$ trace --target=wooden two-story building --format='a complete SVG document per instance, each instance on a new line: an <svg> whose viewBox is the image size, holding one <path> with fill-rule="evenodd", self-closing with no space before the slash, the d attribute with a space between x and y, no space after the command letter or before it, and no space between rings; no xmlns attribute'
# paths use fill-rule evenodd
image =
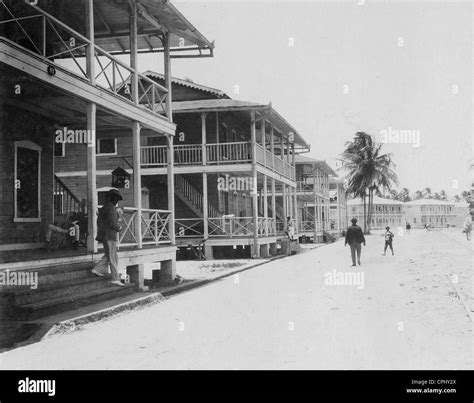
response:
<svg viewBox="0 0 474 403"><path fill-rule="evenodd" d="M0 271L34 270L39 272L40 286L34 294L24 290L18 294L13 287L8 294L2 287L1 307L10 306L19 318L22 311L25 315L42 316L51 307L117 295L128 291L132 286L114 288L89 274L91 264L100 257L95 239L98 202L101 189L112 185L112 171L126 163L131 169L130 178L121 181L120 191L125 196L121 206L125 213L123 227L120 237L120 263L128 268L134 282L142 285L140 266L146 262L156 262L164 279L172 279L175 274L174 172L173 149L176 127L172 117L171 58L212 56L213 46L169 1L147 0L107 1L89 0L33 1L5 0L0 3ZM157 139L162 143L169 162L162 171L169 185L167 193L161 195L160 209L143 209L141 166L142 147L150 138ZM38 251L44 244L45 229L57 219L56 215L68 214L74 211L84 213L85 221L81 227L82 240L87 247L53 253ZM160 84L139 73L137 66L138 54L145 53L163 53L164 84ZM123 158L116 152L122 143L127 143L129 153ZM113 135L117 132L122 133L119 139ZM8 295L8 305L2 299ZM72 177L82 178L74 183Z"/></svg>
<svg viewBox="0 0 474 403"><path fill-rule="evenodd" d="M324 241L333 236L334 228L331 224L330 203L330 197L329 188L331 178L337 177L335 171L324 161L319 160L302 155L297 155L295 160L296 164L296 171L298 210L297 227L299 236L312 239L314 243L319 243Z"/></svg>
<svg viewBox="0 0 474 403"><path fill-rule="evenodd" d="M176 243L180 247L199 247L206 258L239 256L244 257L268 256L276 253L279 240L285 237L288 216L293 221L296 217L296 202L295 159L298 152L309 150L309 146L295 128L269 104L260 104L232 99L221 91L184 80L174 79L173 84L174 97L172 107L177 130L173 159L175 176ZM165 151L166 145L162 139L151 136L142 147L141 164L142 181L150 195L150 204L154 207L158 206L160 194L166 193L168 187L166 170L170 160ZM159 74L147 71L146 76L160 83L164 78Z"/></svg>

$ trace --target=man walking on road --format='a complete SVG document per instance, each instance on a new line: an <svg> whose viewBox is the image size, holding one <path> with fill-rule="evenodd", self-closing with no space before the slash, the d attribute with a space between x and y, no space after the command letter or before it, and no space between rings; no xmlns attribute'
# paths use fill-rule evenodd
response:
<svg viewBox="0 0 474 403"><path fill-rule="evenodd" d="M361 244L367 245L361 227L357 225L357 218L351 219L352 225L348 227L345 239L345 247L348 243L350 245L352 262L352 266L356 266L356 251L357 253L357 264L362 265L360 260L361 256Z"/></svg>

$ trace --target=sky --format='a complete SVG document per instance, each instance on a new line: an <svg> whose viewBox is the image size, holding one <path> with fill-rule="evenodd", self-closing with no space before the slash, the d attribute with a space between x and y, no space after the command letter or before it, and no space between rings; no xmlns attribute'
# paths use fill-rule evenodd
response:
<svg viewBox="0 0 474 403"><path fill-rule="evenodd" d="M468 1L391 0L387 1L354 0L326 1L279 1L175 0L174 4L197 29L216 45L213 58L173 60L172 75L181 78L191 78L194 82L221 89L235 99L269 103L294 126L311 145L309 156L325 160L334 168L340 166L338 159L347 141L351 140L357 131L364 131L385 142L383 150L392 153L400 183L399 189L406 187L413 193L428 186L434 191L445 190L450 196L471 188L469 167L472 159L472 3ZM141 55L139 62L140 70L163 71L160 55ZM404 130L407 136L404 140L396 137L397 130Z"/></svg>

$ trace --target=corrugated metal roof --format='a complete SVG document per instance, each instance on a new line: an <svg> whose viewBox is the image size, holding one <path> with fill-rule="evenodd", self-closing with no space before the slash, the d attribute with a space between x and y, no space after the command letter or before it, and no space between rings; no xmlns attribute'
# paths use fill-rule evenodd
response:
<svg viewBox="0 0 474 403"><path fill-rule="evenodd" d="M201 54L197 49L206 49L206 56L214 47L214 43L205 38L176 8L169 0L136 0L139 11L138 16L138 52L163 51L163 46L159 36L164 32L169 32L172 51L181 51L189 47L193 49L193 54ZM94 2L94 20L95 44L111 54L129 53L130 49L130 27L129 23L130 13L128 2L124 0L103 0ZM85 26L85 0L63 0L53 7L44 2L39 2L37 5L86 37ZM84 53L84 49L80 48L74 52L78 55ZM158 26L152 23L149 16Z"/></svg>
<svg viewBox="0 0 474 403"><path fill-rule="evenodd" d="M201 91L208 92L219 97L224 98L230 99L230 97L224 92L218 89L198 84L194 83L194 82L173 77L172 80L173 83ZM164 74L159 73L148 70L142 73L150 78L157 78L164 81L165 79Z"/></svg>
<svg viewBox="0 0 474 403"><path fill-rule="evenodd" d="M218 111L267 111L267 118L275 124L275 126L285 134L294 133L294 140L296 144L306 148L310 147L309 145L296 130L293 126L292 126L276 111L272 108L271 104L262 104L230 99L212 99L208 100L201 100L172 102L172 109L174 114L179 113L207 112Z"/></svg>
<svg viewBox="0 0 474 403"><path fill-rule="evenodd" d="M326 161L319 160L299 154L295 155L295 163L298 164L307 164L312 165L319 168L323 170L327 173L332 176L337 176L336 172L326 163Z"/></svg>

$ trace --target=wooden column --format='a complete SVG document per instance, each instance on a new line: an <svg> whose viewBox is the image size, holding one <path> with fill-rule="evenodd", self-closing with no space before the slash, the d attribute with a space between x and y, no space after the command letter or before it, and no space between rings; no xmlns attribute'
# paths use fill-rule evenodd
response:
<svg viewBox="0 0 474 403"><path fill-rule="evenodd" d="M283 222L285 230L286 230L288 223L287 219L288 215L287 206L287 197L286 186L283 182L282 190L283 202L283 211L284 213Z"/></svg>
<svg viewBox="0 0 474 403"><path fill-rule="evenodd" d="M174 186L174 150L173 146L174 140L174 135L167 135L167 159L168 163L167 168L167 176L168 198L168 208L171 212L169 222L169 234L172 245L175 245L175 209Z"/></svg>
<svg viewBox="0 0 474 403"><path fill-rule="evenodd" d="M135 237L137 241L138 250L142 248L142 232L141 228L142 218L141 170L140 153L140 125L135 120L132 124L133 161L133 184L134 202L137 213L135 217ZM133 70L131 77L131 92L132 100L136 106L139 104L138 82L138 59L137 55L138 45L137 9L135 1L129 1L130 9L129 21L130 37L130 65Z"/></svg>
<svg viewBox="0 0 474 403"><path fill-rule="evenodd" d="M268 186L267 179L267 175L263 175L263 208L264 212L265 230L265 235L267 236L269 235L268 228L268 199L267 186Z"/></svg>
<svg viewBox="0 0 474 403"><path fill-rule="evenodd" d="M288 216L292 219L294 218L293 213L293 204L292 189L290 185L288 188L288 201L289 207L288 212Z"/></svg>
<svg viewBox="0 0 474 403"><path fill-rule="evenodd" d="M133 158L133 186L134 200L135 208L137 208L137 214L135 220L135 236L137 241L137 245L138 249L142 249L142 231L141 227L142 209L142 198L141 171L141 164L140 131L140 127L139 123L135 121L132 124Z"/></svg>
<svg viewBox="0 0 474 403"><path fill-rule="evenodd" d="M276 190L276 180L273 178L271 178L271 200L272 218L274 218L276 221L276 194L275 196Z"/></svg>
<svg viewBox="0 0 474 403"><path fill-rule="evenodd" d="M318 202L317 189L316 177L315 170L313 170L313 187L314 207L314 213L313 217L314 223L314 234L313 243L316 243L317 237L317 232L318 234L317 227L318 221L317 217L318 213L317 206Z"/></svg>
<svg viewBox="0 0 474 403"><path fill-rule="evenodd" d="M132 100L137 106L139 102L138 85L138 62L137 51L138 47L137 43L138 37L137 18L137 10L135 1L129 1L130 9L129 21L130 37L130 66L133 70L131 77L131 92Z"/></svg>
<svg viewBox="0 0 474 403"><path fill-rule="evenodd" d="M267 166L266 155L266 136L265 132L266 130L265 119L265 115L262 114L261 125L261 138L263 150L263 163L265 167Z"/></svg>
<svg viewBox="0 0 474 403"><path fill-rule="evenodd" d="M255 113L253 110L250 114L251 120L251 132L252 156L252 195L253 219L254 235L253 244L252 257L260 257L260 249L258 245L258 217L257 184L256 156L256 132Z"/></svg>
<svg viewBox="0 0 474 403"><path fill-rule="evenodd" d="M171 65L170 42L170 34L167 32L163 34L164 59L165 86L167 90L168 94L166 98L166 113L168 117L171 122L173 121L172 110L172 88Z"/></svg>
<svg viewBox="0 0 474 403"><path fill-rule="evenodd" d="M275 165L274 158L275 160L275 156L274 137L274 128L272 124L270 127L270 148L272 156L272 169L274 172Z"/></svg>
<svg viewBox="0 0 474 403"><path fill-rule="evenodd" d="M297 196L296 187L294 187L292 188L293 192L293 207L294 207L293 211L294 215L293 215L295 230L295 234L299 233L298 232L298 216L297 212L298 212L297 200Z"/></svg>
<svg viewBox="0 0 474 403"><path fill-rule="evenodd" d="M206 125L206 121L207 113L203 113L201 114L201 118L202 146L202 164L205 165L207 164L207 157L206 148L207 140Z"/></svg>
<svg viewBox="0 0 474 403"><path fill-rule="evenodd" d="M203 173L203 217L204 237L206 240L209 236L209 227L208 223L209 219L208 196L208 188L207 173Z"/></svg>
<svg viewBox="0 0 474 403"><path fill-rule="evenodd" d="M97 252L97 244L95 240L97 232L97 214L98 209L96 185L96 114L97 108L95 103L88 102L86 106L87 116L87 128L91 141L88 145L87 150L87 201L88 225L87 250L90 252Z"/></svg>
<svg viewBox="0 0 474 403"><path fill-rule="evenodd" d="M96 180L96 114L97 108L95 103L89 102L86 104L87 124L87 128L91 141L88 145L87 150L87 203L88 227L87 250L92 253L97 252L97 243L95 239L97 232L97 203ZM85 10L86 34L91 44L87 47L86 60L86 72L92 85L95 85L95 71L94 32L94 19L93 0L87 0L85 4Z"/></svg>

